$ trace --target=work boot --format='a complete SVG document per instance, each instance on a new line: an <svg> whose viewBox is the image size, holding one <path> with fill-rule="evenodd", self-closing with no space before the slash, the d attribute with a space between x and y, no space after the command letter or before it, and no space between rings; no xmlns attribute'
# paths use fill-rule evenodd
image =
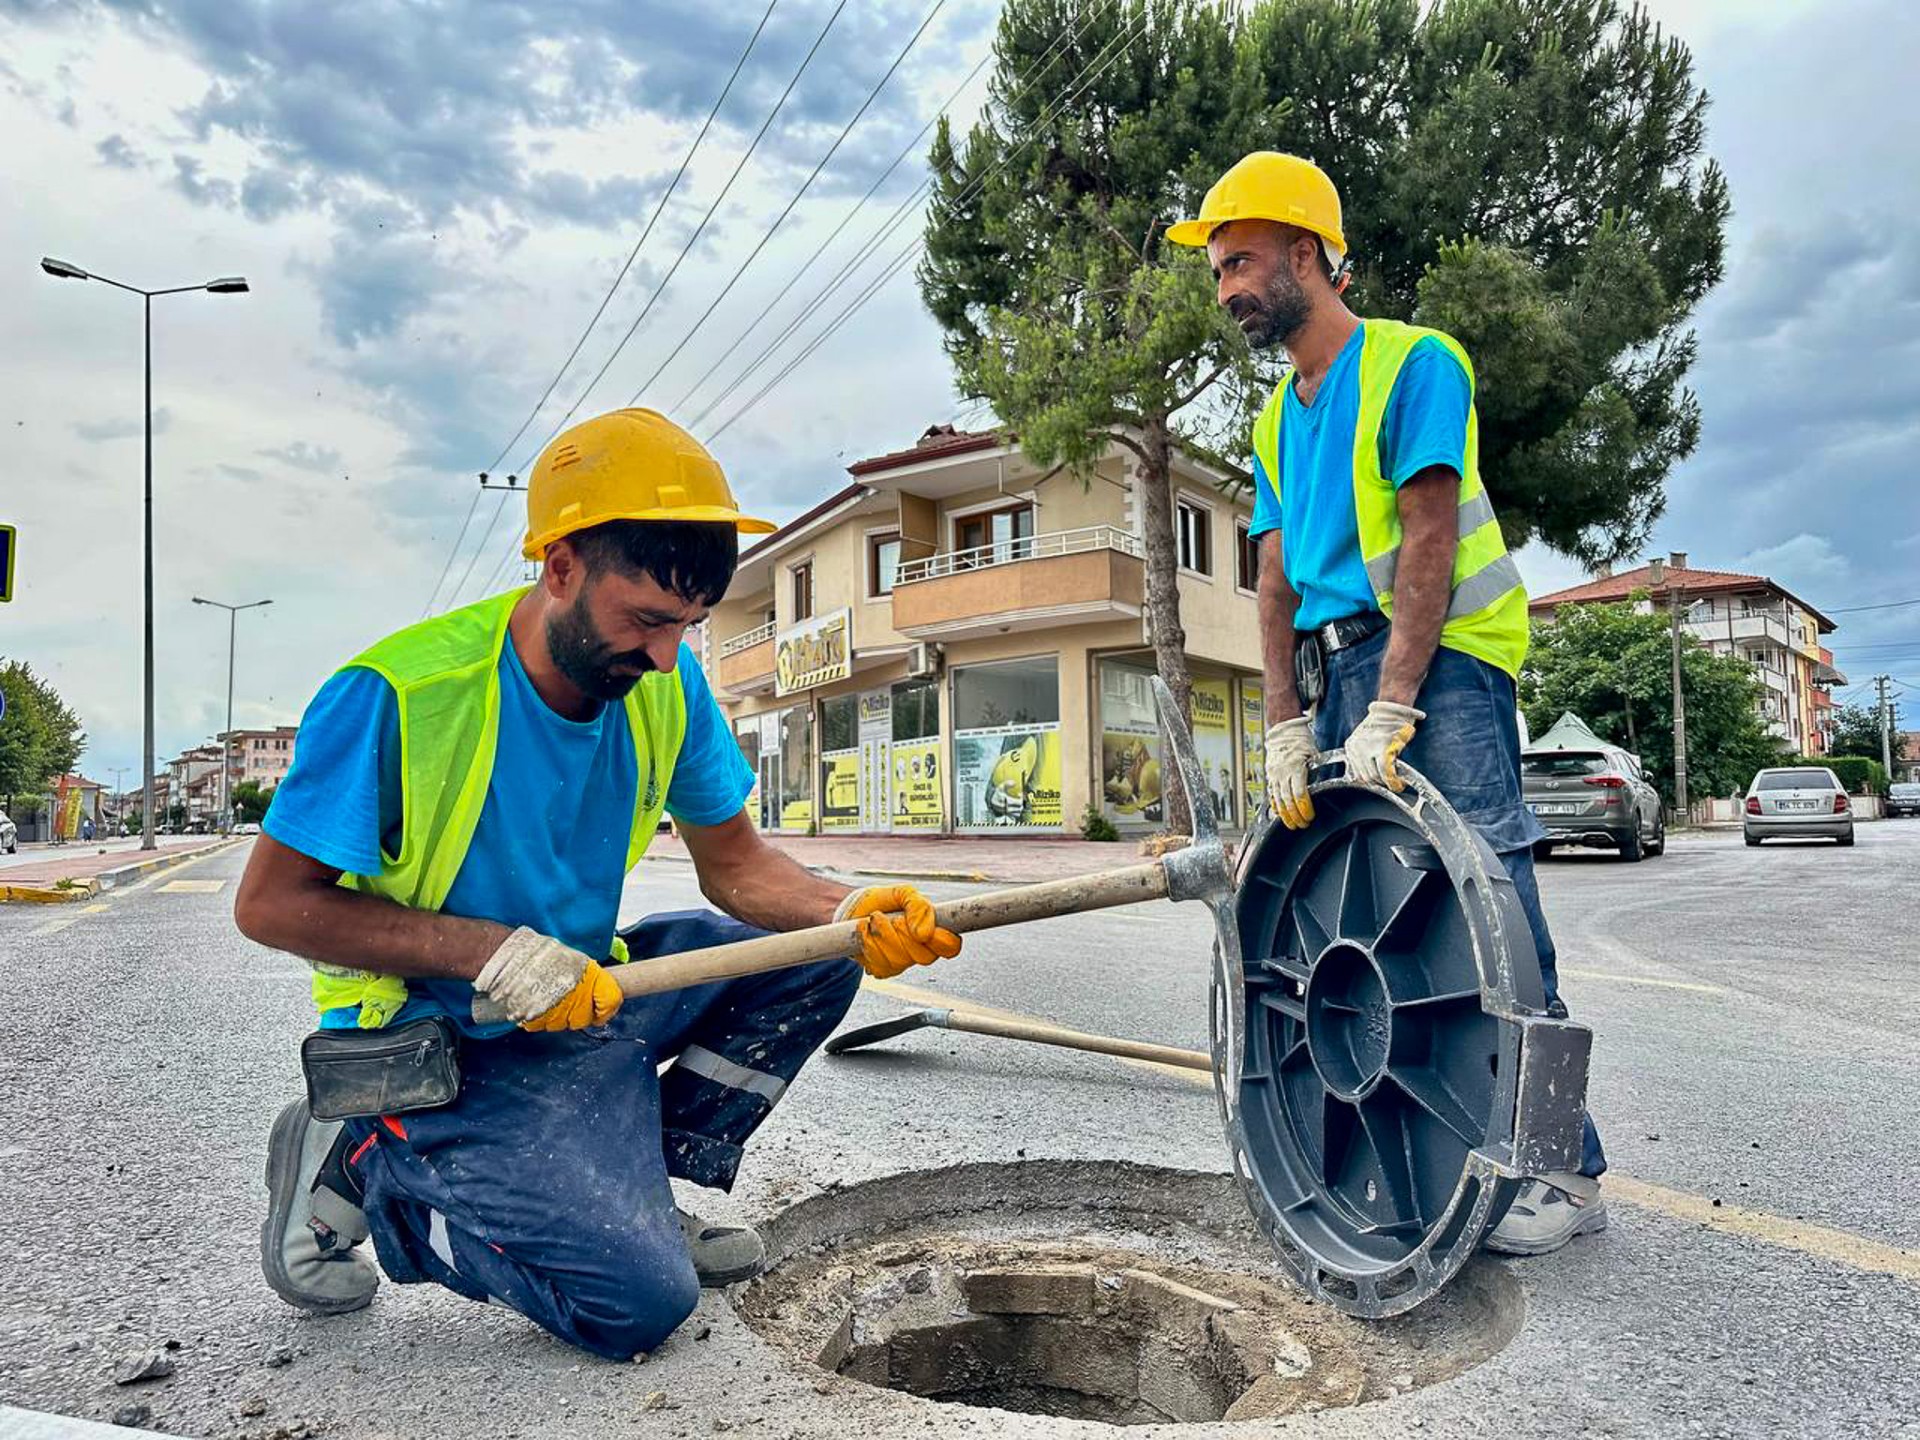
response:
<svg viewBox="0 0 1920 1440"><path fill-rule="evenodd" d="M709 1226L688 1211L676 1209L686 1239L696 1273L702 1288L717 1288L751 1279L762 1271L766 1262L765 1244L753 1229L741 1227Z"/></svg>
<svg viewBox="0 0 1920 1440"><path fill-rule="evenodd" d="M1604 1231L1609 1221L1598 1181L1571 1174L1561 1173L1525 1180L1509 1211L1485 1242L1488 1250L1515 1256L1536 1256L1556 1251L1578 1235Z"/></svg>
<svg viewBox="0 0 1920 1440"><path fill-rule="evenodd" d="M261 1231L262 1266L267 1283L282 1299L299 1308L322 1314L342 1314L367 1306L379 1285L379 1274L371 1259L353 1248L368 1237L361 1187L347 1164L347 1139L341 1122L314 1121L303 1098L282 1109L270 1132L266 1173L270 1209Z"/></svg>

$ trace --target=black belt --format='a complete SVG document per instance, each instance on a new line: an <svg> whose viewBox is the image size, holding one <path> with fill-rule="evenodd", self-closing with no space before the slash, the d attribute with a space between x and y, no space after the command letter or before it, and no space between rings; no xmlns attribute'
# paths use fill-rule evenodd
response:
<svg viewBox="0 0 1920 1440"><path fill-rule="evenodd" d="M1329 654L1361 643L1389 627L1390 622L1387 616L1378 611L1370 611L1339 619L1317 628L1314 633Z"/></svg>

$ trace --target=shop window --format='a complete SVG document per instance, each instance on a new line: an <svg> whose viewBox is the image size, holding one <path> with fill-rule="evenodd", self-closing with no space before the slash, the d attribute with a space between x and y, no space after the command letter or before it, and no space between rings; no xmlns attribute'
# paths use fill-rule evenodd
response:
<svg viewBox="0 0 1920 1440"><path fill-rule="evenodd" d="M1059 715L1057 660L1050 656L958 668L953 672L955 731L1016 725L1058 723Z"/></svg>
<svg viewBox="0 0 1920 1440"><path fill-rule="evenodd" d="M955 825L961 830L988 831L1005 828L1058 831L1063 826L1058 668L1054 657L957 668L953 673L954 716L952 780Z"/></svg>
<svg viewBox="0 0 1920 1440"><path fill-rule="evenodd" d="M868 550L868 595L875 598L890 595L893 591L901 555L901 539L898 533L870 536Z"/></svg>
<svg viewBox="0 0 1920 1440"><path fill-rule="evenodd" d="M813 765L812 715L809 706L796 706L783 711L779 720L780 743L779 806L776 821L781 829L805 831L814 819L810 779Z"/></svg>
<svg viewBox="0 0 1920 1440"><path fill-rule="evenodd" d="M1178 500L1175 507L1175 534L1178 563L1181 568L1203 575L1212 575L1210 548L1210 511L1195 502Z"/></svg>
<svg viewBox="0 0 1920 1440"><path fill-rule="evenodd" d="M926 680L899 683L892 686L891 705L891 739L896 742L935 738L939 736L939 691L937 681Z"/></svg>
<svg viewBox="0 0 1920 1440"><path fill-rule="evenodd" d="M821 746L823 753L857 748L857 697L851 694L822 700L820 708L821 716Z"/></svg>
<svg viewBox="0 0 1920 1440"><path fill-rule="evenodd" d="M792 608L792 620L796 622L811 618L814 612L814 600L813 579L811 561L790 568Z"/></svg>
<svg viewBox="0 0 1920 1440"><path fill-rule="evenodd" d="M819 828L821 832L859 829L860 821L859 757L858 744L858 696L844 695L821 701L820 796Z"/></svg>
<svg viewBox="0 0 1920 1440"><path fill-rule="evenodd" d="M1259 543L1249 535L1249 522L1235 521L1236 547L1236 583L1239 589L1250 591L1256 591L1259 567Z"/></svg>

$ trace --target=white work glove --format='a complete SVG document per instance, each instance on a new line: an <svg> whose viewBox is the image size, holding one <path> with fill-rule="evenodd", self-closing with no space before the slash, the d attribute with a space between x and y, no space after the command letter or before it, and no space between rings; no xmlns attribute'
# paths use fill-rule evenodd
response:
<svg viewBox="0 0 1920 1440"><path fill-rule="evenodd" d="M620 1005L620 991L603 969L584 954L527 927L519 927L500 944L474 981L475 987L498 1007L504 1018L533 1030L570 1029L606 1022Z"/></svg>
<svg viewBox="0 0 1920 1440"><path fill-rule="evenodd" d="M1310 721L1303 716L1271 726L1265 734L1265 767L1268 804L1274 816L1289 829L1306 829L1315 817L1309 790L1309 770L1318 758Z"/></svg>
<svg viewBox="0 0 1920 1440"><path fill-rule="evenodd" d="M1345 756L1348 778L1398 792L1406 787L1396 767L1397 758L1414 737L1416 724L1425 718L1424 712L1409 706L1377 700L1370 704L1367 715L1354 730L1345 745Z"/></svg>

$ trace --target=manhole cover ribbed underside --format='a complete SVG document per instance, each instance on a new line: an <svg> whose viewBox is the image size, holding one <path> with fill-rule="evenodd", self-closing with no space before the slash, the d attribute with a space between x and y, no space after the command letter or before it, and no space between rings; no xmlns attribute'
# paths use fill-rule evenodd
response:
<svg viewBox="0 0 1920 1440"><path fill-rule="evenodd" d="M763 1227L772 1261L766 1275L734 1294L734 1304L750 1326L796 1360L852 1382L937 1401L1119 1425L1260 1418L1371 1401L1450 1378L1499 1351L1518 1329L1522 1308L1517 1285L1498 1267L1476 1264L1434 1304L1389 1325L1361 1323L1311 1301L1276 1271L1271 1253L1250 1221L1231 1177L1095 1162L1040 1161L1002 1165L972 1165L891 1177L803 1201Z"/></svg>

